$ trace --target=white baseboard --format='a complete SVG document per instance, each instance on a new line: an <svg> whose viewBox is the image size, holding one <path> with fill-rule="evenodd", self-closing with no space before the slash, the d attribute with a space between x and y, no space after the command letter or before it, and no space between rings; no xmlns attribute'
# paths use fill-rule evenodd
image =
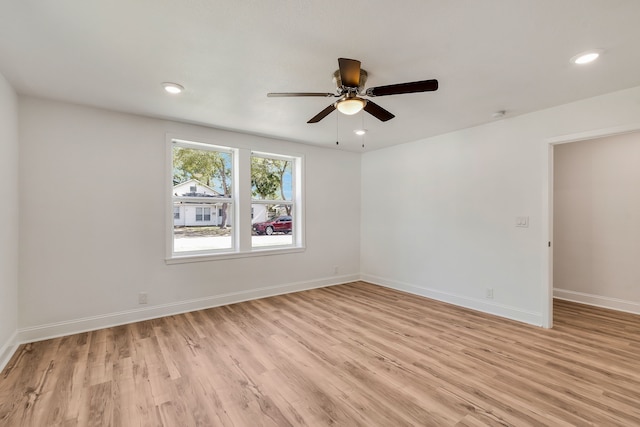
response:
<svg viewBox="0 0 640 427"><path fill-rule="evenodd" d="M17 343L18 331L15 331L12 335L0 348L0 372L3 370L19 346Z"/></svg>
<svg viewBox="0 0 640 427"><path fill-rule="evenodd" d="M37 341L94 330L162 317L246 301L256 299L346 283L359 280L359 274L353 274L295 283L260 288L171 303L89 317L19 329L17 335L17 343L24 343Z"/></svg>
<svg viewBox="0 0 640 427"><path fill-rule="evenodd" d="M631 301L614 298L591 294L579 292L556 288L554 288L554 298L580 303L599 307L636 314L640 314L640 303Z"/></svg>
<svg viewBox="0 0 640 427"><path fill-rule="evenodd" d="M541 313L532 312L492 302L444 292L394 280L366 274L361 274L361 280L382 286L422 296L436 300L475 310L537 326L543 326L543 318Z"/></svg>

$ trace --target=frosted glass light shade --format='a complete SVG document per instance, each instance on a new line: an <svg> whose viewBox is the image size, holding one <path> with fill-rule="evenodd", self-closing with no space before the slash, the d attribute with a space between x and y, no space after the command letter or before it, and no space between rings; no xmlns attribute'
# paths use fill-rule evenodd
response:
<svg viewBox="0 0 640 427"><path fill-rule="evenodd" d="M336 107L341 113L348 115L353 115L357 113L363 109L365 104L364 100L357 98L348 98L341 101L339 101Z"/></svg>

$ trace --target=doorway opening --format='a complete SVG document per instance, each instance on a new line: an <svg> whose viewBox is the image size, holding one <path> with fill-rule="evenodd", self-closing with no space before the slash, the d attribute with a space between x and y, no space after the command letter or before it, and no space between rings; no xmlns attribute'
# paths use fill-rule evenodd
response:
<svg viewBox="0 0 640 427"><path fill-rule="evenodd" d="M636 261L640 255L640 202L640 170L637 166L640 155L640 123L639 125L566 136L547 141L549 153L548 218L548 288L545 296L547 309L545 327L553 327L553 302L554 298L640 314L640 291L637 286L640 276L640 265Z"/></svg>

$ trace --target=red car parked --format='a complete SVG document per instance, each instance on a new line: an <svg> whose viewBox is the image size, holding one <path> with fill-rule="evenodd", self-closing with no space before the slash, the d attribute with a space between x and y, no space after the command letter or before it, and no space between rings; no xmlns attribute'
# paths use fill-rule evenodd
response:
<svg viewBox="0 0 640 427"><path fill-rule="evenodd" d="M275 232L281 232L286 234L291 233L292 229L292 216L280 216L265 222L255 223L252 227L255 232L260 235L264 234L271 235Z"/></svg>

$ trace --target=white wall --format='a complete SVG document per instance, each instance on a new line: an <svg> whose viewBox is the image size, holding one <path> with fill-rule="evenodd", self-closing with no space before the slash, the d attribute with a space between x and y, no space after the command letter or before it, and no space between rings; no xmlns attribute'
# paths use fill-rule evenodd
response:
<svg viewBox="0 0 640 427"><path fill-rule="evenodd" d="M33 339L93 327L259 296L357 279L359 271L360 154L351 153L120 113L22 96L19 101L21 222L19 327L21 339ZM306 251L298 253L172 265L165 265L165 136L166 132L188 139L213 141L223 145L249 145L258 151L303 154L306 162ZM341 226L338 230L327 214L330 206L339 206ZM138 306L137 295L141 291L148 292L149 306ZM146 190L142 193L131 191L131 183ZM333 274L335 265L340 269L338 275ZM75 221L68 221L70 211Z"/></svg>
<svg viewBox="0 0 640 427"><path fill-rule="evenodd" d="M565 298L640 313L640 181L640 133L632 133L558 145L554 147L554 282L555 294Z"/></svg>
<svg viewBox="0 0 640 427"><path fill-rule="evenodd" d="M2 183L2 207L0 211L0 371L13 351L13 346L18 326L18 226L19 222L18 209L18 160L19 156L18 141L18 102L16 93L1 74L0 77L0 183Z"/></svg>
<svg viewBox="0 0 640 427"><path fill-rule="evenodd" d="M640 115L640 88L634 88L484 125L364 154L362 162L361 272L366 280L539 325L545 325L550 292L548 286L548 221L549 139L563 135L628 125L638 123ZM529 228L514 227L517 216L529 216ZM487 288L493 289L493 300L485 297ZM393 211L393 216L383 214L385 206Z"/></svg>
<svg viewBox="0 0 640 427"><path fill-rule="evenodd" d="M362 155L356 154L27 97L19 98L20 180L19 338L27 340L274 293L353 280L361 270L363 279L536 324L544 324L548 228L548 157L550 137L635 124L640 116L640 88L636 88ZM250 145L261 151L291 151L306 155L306 191L307 250L303 253L176 265L164 264L165 132L188 138L213 140L226 145ZM339 206L342 224L338 233L326 214ZM515 228L515 216L529 216L530 228ZM150 190L143 197L130 191L130 181ZM149 292L149 306L137 305L138 291ZM494 289L494 299L485 299L486 288ZM10 117L12 95L8 95L8 112L0 117ZM73 210L75 221L67 223L68 208ZM75 189L70 192L56 192L59 187ZM339 276L333 274L334 266L339 266Z"/></svg>

